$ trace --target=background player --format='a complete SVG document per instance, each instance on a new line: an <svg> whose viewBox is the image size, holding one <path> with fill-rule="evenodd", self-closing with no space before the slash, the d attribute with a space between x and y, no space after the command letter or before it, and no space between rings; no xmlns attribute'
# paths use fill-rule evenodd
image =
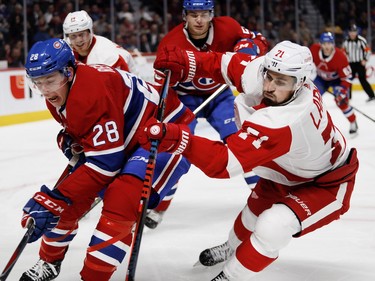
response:
<svg viewBox="0 0 375 281"><path fill-rule="evenodd" d="M322 95L331 87L332 87L336 103L350 123L350 128L349 133L353 135L357 133L358 127L354 110L350 105L349 100L349 92L351 85L351 69L347 58L344 52L340 49L336 47L333 34L329 32L321 33L320 39L320 43L313 44L310 48L316 68L317 75L314 82Z"/></svg>
<svg viewBox="0 0 375 281"><path fill-rule="evenodd" d="M86 11L82 10L69 13L66 17L63 24L64 39L69 43L73 50L76 60L88 64L103 64L131 72L134 74L138 75L138 70L131 54L126 50L105 37L93 34L93 21Z"/></svg>
<svg viewBox="0 0 375 281"><path fill-rule="evenodd" d="M185 80L189 77L207 77L211 75L214 80L222 83L230 81L243 93L236 98L236 119L242 125L240 130L227 138L227 144L192 135L186 125L158 123L153 120L149 121L139 140L142 145L149 146L149 139L161 139L160 150L184 155L192 163L211 177L228 178L253 169L260 178L248 199L245 207L236 219L228 241L221 245L203 251L200 256L200 260L204 265L211 266L226 260L223 270L211 281L228 280L233 281L248 280L276 260L280 251L294 238L301 237L340 218L349 208L358 165L355 148L350 149L343 135L334 124L323 102L319 91L310 79L313 63L310 49L284 40L275 46L269 53L246 64L244 54L222 53L205 53L184 51L174 46L164 48L153 66L157 69L171 69L175 75L171 81ZM196 69L191 68L192 64L197 65Z"/></svg>
<svg viewBox="0 0 375 281"><path fill-rule="evenodd" d="M80 63L76 64L72 50L63 39L52 39L33 44L26 61L25 68L34 88L38 89L44 97L48 108L55 120L61 124L72 141L82 148L85 162L77 168L56 188L52 190L43 185L40 190L25 204L22 225L26 226L30 219L34 220L36 227L29 242L34 242L43 236L39 252L40 260L22 275L21 280L53 280L59 275L61 265L70 243L77 233L79 219L90 207L99 191L106 187L101 216L91 239L81 273L81 278L86 281L108 280L124 258L132 242L132 230L137 217L148 156L143 149L137 145L137 129L155 114L160 94L154 87L130 73L103 65L87 65ZM173 95L168 95L165 119L178 122L190 122L193 114ZM157 159L155 177L162 177L171 187L187 169L164 171L165 163ZM164 196L160 190L160 197Z"/></svg>
<svg viewBox="0 0 375 281"><path fill-rule="evenodd" d="M265 38L259 33L255 33L240 25L237 21L230 17L225 16L219 17L214 17L214 1L210 0L183 0L183 22L170 31L162 40L159 45L158 50L168 45L176 45L187 50L206 52L216 51L221 52L241 52L256 56L263 54L267 51L268 44ZM234 113L233 108L234 96L232 91L229 87L205 107L201 112L197 114L196 118L200 118L205 118L212 127L219 133L221 140L225 141L227 137L237 131L237 127L234 120ZM208 77L195 77L192 81L176 84L174 88L178 94L180 99L187 107L193 111L222 85ZM169 206L177 188L177 185L155 210L150 211L146 220L146 225L151 228L155 228L160 223L165 212ZM252 171L244 175L247 184L252 186L258 179ZM197 119L190 124L191 131L194 132L197 124Z"/></svg>

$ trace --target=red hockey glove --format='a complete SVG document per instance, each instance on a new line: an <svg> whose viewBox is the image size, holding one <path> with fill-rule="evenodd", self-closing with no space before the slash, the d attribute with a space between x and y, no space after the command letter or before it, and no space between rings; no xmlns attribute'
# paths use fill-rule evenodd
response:
<svg viewBox="0 0 375 281"><path fill-rule="evenodd" d="M348 93L348 89L345 87L340 86L336 86L335 88L334 86L334 91L333 93L335 97L335 101L338 106L344 105L348 105L349 103Z"/></svg>
<svg viewBox="0 0 375 281"><path fill-rule="evenodd" d="M181 154L188 147L191 137L190 131L188 126L183 124L166 123L162 123L158 122L155 118L151 118L141 130L139 134L138 141L142 147L149 151L150 147L150 142L153 140L159 140L160 142L158 149L159 152L168 152L176 154Z"/></svg>
<svg viewBox="0 0 375 281"><path fill-rule="evenodd" d="M194 53L195 52L183 50L176 46L169 45L162 48L158 53L158 55L154 63L154 68L158 70L170 69L172 73L171 75L170 84L174 85L178 82L183 82L190 81L194 78L196 69L196 61Z"/></svg>
<svg viewBox="0 0 375 281"><path fill-rule="evenodd" d="M259 51L258 55L261 56L265 55L267 53L269 46L269 44L267 40L261 33L257 33L255 38L253 38L254 44L258 45Z"/></svg>
<svg viewBox="0 0 375 281"><path fill-rule="evenodd" d="M50 190L47 186L43 185L41 188L40 192L35 193L33 197L27 202L23 209L24 214L23 215L21 222L22 227L27 227L30 219L33 219L35 224L35 228L28 242L29 243L33 242L40 238L45 232L53 229L57 224L60 218L60 216L69 205L70 203L69 199L65 197L57 190Z"/></svg>

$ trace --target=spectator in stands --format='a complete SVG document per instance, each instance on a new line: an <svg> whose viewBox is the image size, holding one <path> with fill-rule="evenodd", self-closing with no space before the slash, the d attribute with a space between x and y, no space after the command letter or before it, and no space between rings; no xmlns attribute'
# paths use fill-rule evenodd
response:
<svg viewBox="0 0 375 281"><path fill-rule="evenodd" d="M14 10L10 15L9 22L9 26L13 27L12 28L11 36L12 36L11 42L15 42L19 40L23 40L23 32L24 28L23 23L23 8L21 4L17 3L14 8Z"/></svg>
<svg viewBox="0 0 375 281"><path fill-rule="evenodd" d="M55 13L55 6L52 4L50 4L47 9L47 11L43 14L45 15L43 15L47 24L49 24L51 21Z"/></svg>
<svg viewBox="0 0 375 281"><path fill-rule="evenodd" d="M16 46L12 48L10 52L10 57L8 61L8 67L23 67L24 63L23 50L21 47L17 46Z"/></svg>
<svg viewBox="0 0 375 281"><path fill-rule="evenodd" d="M278 34L272 22L271 21L267 21L265 25L265 29L263 33L263 34L267 39L269 43L270 47L271 50L279 40Z"/></svg>
<svg viewBox="0 0 375 281"><path fill-rule="evenodd" d="M314 43L313 40L314 42L312 35L311 36L312 32L311 31L306 24L306 23L302 18L299 23L300 40L300 44L304 46L309 46Z"/></svg>
<svg viewBox="0 0 375 281"><path fill-rule="evenodd" d="M0 30L0 47L1 45L0 50L0 60L6 60L6 54L5 45L4 36L2 32Z"/></svg>
<svg viewBox="0 0 375 281"><path fill-rule="evenodd" d="M293 42L296 42L296 34L292 26L292 24L290 21L286 21L280 29L279 32L279 39L280 41L289 40Z"/></svg>
<svg viewBox="0 0 375 281"><path fill-rule="evenodd" d="M131 5L128 1L125 1L122 6L120 11L117 14L118 19L121 21L125 18L129 20L132 23L134 23L134 10Z"/></svg>
<svg viewBox="0 0 375 281"><path fill-rule="evenodd" d="M101 14L98 20L94 21L93 24L94 33L98 35L100 35L109 38L111 34L111 26L107 21L107 17L105 14Z"/></svg>

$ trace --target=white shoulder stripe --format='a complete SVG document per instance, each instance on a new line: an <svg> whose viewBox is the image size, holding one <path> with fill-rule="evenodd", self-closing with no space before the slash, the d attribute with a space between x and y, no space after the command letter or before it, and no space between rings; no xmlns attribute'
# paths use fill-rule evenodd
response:
<svg viewBox="0 0 375 281"><path fill-rule="evenodd" d="M114 172L112 172L104 170L97 166L91 163L87 162L86 161L85 165L95 171L101 174L109 177L113 177L120 172L120 169Z"/></svg>
<svg viewBox="0 0 375 281"><path fill-rule="evenodd" d="M177 107L179 108L177 108L167 116L164 118L163 122L167 123L177 114L181 111L184 105L181 102L180 105Z"/></svg>
<svg viewBox="0 0 375 281"><path fill-rule="evenodd" d="M123 151L125 146L123 145L121 146L105 150L97 151L91 151L85 152L85 156L88 157L93 156L97 156L109 154L115 153L121 151Z"/></svg>

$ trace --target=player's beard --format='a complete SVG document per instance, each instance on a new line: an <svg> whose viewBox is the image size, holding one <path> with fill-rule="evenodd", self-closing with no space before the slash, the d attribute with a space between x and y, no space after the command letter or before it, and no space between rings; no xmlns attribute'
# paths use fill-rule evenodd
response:
<svg viewBox="0 0 375 281"><path fill-rule="evenodd" d="M264 97L263 100L264 104L266 104L268 106L277 106L278 104L278 103L268 98Z"/></svg>
<svg viewBox="0 0 375 281"><path fill-rule="evenodd" d="M268 106L275 106L279 104L275 101L273 101L277 98L271 93L266 91L263 91L263 102ZM274 97L274 99L270 99L272 98L266 96L266 95Z"/></svg>

